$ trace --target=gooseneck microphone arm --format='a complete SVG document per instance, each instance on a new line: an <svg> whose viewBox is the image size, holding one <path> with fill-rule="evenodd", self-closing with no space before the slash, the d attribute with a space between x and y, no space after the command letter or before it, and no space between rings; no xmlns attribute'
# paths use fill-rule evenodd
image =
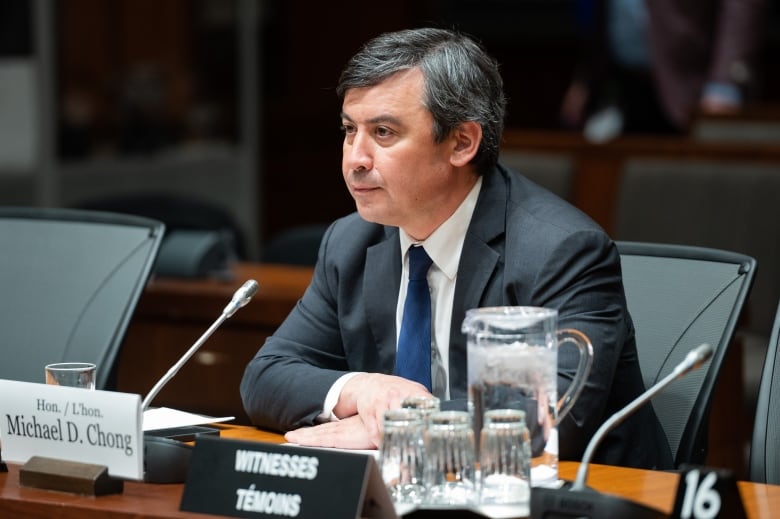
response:
<svg viewBox="0 0 780 519"><path fill-rule="evenodd" d="M690 351L682 362L676 366L672 372L639 396L628 405L605 421L596 432L588 444L578 469L576 477L570 491L585 490L591 458L605 435L611 431L673 381L692 370L701 366L713 353L712 347L705 343Z"/></svg>
<svg viewBox="0 0 780 519"><path fill-rule="evenodd" d="M227 304L222 313L217 319L189 349L169 370L155 385L144 399L142 403L142 411L146 411L153 400L165 384L171 380L179 370L214 332L221 324L235 313L240 308L246 305L258 290L258 283L254 280L247 280L233 295L231 301Z"/></svg>

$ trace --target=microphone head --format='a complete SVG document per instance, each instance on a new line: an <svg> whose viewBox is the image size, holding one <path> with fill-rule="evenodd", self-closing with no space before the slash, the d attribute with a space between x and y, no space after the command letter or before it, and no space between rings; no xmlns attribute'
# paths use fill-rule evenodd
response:
<svg viewBox="0 0 780 519"><path fill-rule="evenodd" d="M234 293L232 298L223 311L223 315L227 318L231 317L238 309L246 305L256 293L259 287L258 283L255 280L251 279L247 281Z"/></svg>
<svg viewBox="0 0 780 519"><path fill-rule="evenodd" d="M691 365L690 369L697 369L713 355L714 350L708 343L704 343L690 351L686 356L685 363Z"/></svg>
<svg viewBox="0 0 780 519"><path fill-rule="evenodd" d="M239 289L236 294L242 301L242 306L248 302L256 293L259 287L258 283L255 280L251 279L245 282Z"/></svg>

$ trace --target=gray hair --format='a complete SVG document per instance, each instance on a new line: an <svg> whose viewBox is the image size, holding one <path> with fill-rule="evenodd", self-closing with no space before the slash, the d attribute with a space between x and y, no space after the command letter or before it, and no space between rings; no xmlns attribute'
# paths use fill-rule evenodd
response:
<svg viewBox="0 0 780 519"><path fill-rule="evenodd" d="M469 37L450 30L431 28L422 28L382 34L366 43L357 54L352 57L341 74L336 91L342 99L349 89L375 86L397 72L419 67L424 77L424 105L432 113L434 138L440 143L462 122L473 121L479 123L482 129L482 141L472 162L480 175L492 170L497 162L506 108L506 100L498 64L481 46Z"/></svg>

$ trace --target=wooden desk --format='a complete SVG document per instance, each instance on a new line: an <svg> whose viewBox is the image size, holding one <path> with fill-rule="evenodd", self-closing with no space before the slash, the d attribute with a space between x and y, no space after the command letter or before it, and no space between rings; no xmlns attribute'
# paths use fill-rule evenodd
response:
<svg viewBox="0 0 780 519"><path fill-rule="evenodd" d="M208 328L217 319L235 291L248 279L256 279L260 289L250 302L224 323L156 397L154 405L171 407L214 416L236 416L236 423L250 424L240 401L239 384L245 367L269 335L278 327L302 295L312 276L312 269L307 267L240 263L233 267L231 281L153 278L143 293L128 329L119 359L117 385L119 391L146 395L153 386Z"/></svg>
<svg viewBox="0 0 780 519"><path fill-rule="evenodd" d="M166 485L126 482L124 492L118 495L95 497L88 497L19 487L19 465L9 464L9 473L0 475L0 517L58 518L63 519L118 518L204 518L208 515L179 512L178 508L183 490L183 484ZM671 513L678 480L678 474L598 465L593 465L590 470L588 485L600 491L615 494ZM776 515L775 511L780 508L780 486L738 482L739 488L749 519L768 519ZM251 427L233 426L221 426L222 437L279 443L284 440L280 435L257 430ZM562 462L560 468L561 478L574 479L578 465L574 462Z"/></svg>
<svg viewBox="0 0 780 519"><path fill-rule="evenodd" d="M211 515L180 512L179 507L183 490L183 484L150 484L126 481L122 494L96 497L90 496L82 496L59 492L20 487L19 482L19 471L20 465L8 463L9 472L5 474L0 473L0 518L81 519L105 519L188 518L192 519L216 517ZM281 435L265 432L249 427L215 425L223 429L220 436L227 438L237 438L280 443L283 439Z"/></svg>

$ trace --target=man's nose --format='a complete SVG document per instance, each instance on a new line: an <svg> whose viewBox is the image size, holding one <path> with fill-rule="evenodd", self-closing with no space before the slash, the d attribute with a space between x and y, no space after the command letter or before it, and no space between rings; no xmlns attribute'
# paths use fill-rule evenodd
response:
<svg viewBox="0 0 780 519"><path fill-rule="evenodd" d="M363 170L367 171L373 168L370 141L363 135L358 132L349 143L345 143L344 150L344 158L346 169L357 171Z"/></svg>

